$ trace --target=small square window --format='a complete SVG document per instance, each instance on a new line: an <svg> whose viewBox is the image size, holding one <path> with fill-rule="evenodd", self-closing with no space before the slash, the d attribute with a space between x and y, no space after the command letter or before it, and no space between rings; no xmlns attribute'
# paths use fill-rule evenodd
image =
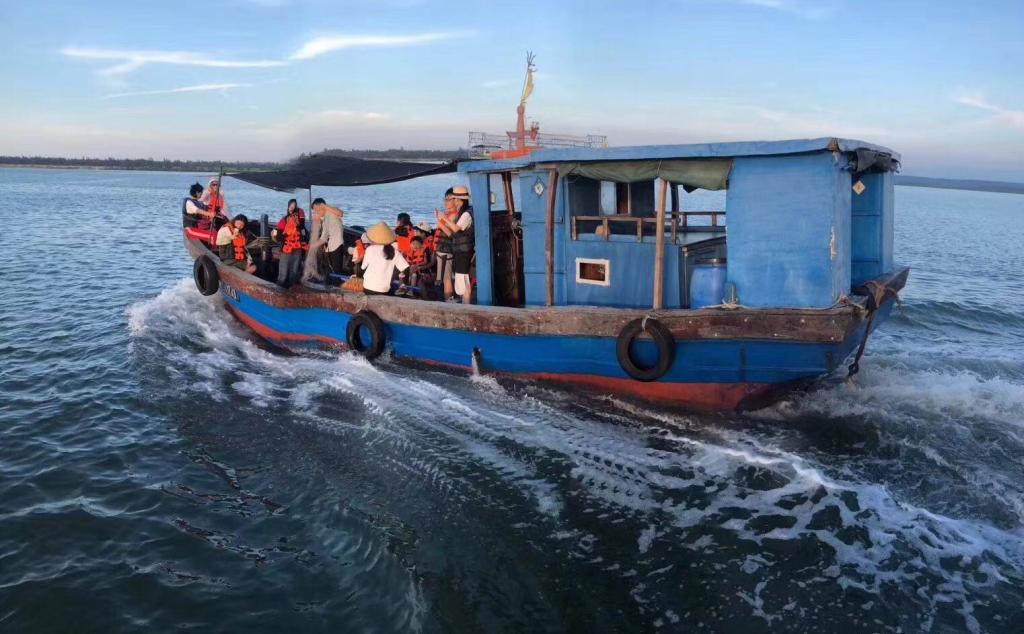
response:
<svg viewBox="0 0 1024 634"><path fill-rule="evenodd" d="M604 286L610 286L610 261L606 259L598 259L576 258L576 282L582 284L588 284Z"/></svg>

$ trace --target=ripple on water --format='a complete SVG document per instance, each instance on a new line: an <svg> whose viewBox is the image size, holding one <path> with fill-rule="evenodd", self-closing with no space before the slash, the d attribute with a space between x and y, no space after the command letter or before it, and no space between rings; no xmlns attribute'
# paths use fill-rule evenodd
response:
<svg viewBox="0 0 1024 634"><path fill-rule="evenodd" d="M1024 332L1016 278L995 273L987 288L971 287L1000 261L984 254L957 260L957 271L926 266L949 222L922 238L898 226L901 253L916 258L904 310L876 335L856 383L831 382L763 410L742 415L688 415L483 376L461 377L387 361L376 365L347 354L286 355L269 348L193 288L180 244L148 235L122 250L102 246L125 204L160 210L198 175L69 174L49 206L96 216L73 232L27 233L26 239L59 243L81 279L27 284L36 268L25 259L0 262L6 284L0 290L0 399L4 436L0 456L0 622L17 629L64 630L70 622L88 629L214 629L426 631L525 630L809 631L823 624L853 631L1012 631L1024 608L1024 370L1015 352ZM382 193L332 190L326 195L352 201L349 217L367 223L382 210L430 210L436 191L405 184ZM239 185L231 190L233 207L249 211L280 207L286 198ZM0 181L0 196L31 200L31 186ZM175 236L174 213L153 220ZM991 223L1001 222L993 202L985 207Z"/></svg>

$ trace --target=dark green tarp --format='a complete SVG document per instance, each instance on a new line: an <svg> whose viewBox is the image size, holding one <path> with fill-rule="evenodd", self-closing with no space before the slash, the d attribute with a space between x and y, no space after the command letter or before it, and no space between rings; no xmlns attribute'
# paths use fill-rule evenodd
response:
<svg viewBox="0 0 1024 634"><path fill-rule="evenodd" d="M395 182L429 175L455 172L458 161L452 160L441 164L406 161L364 159L321 153L300 158L279 170L231 172L226 175L263 187L285 192L307 189L313 186L361 186Z"/></svg>
<svg viewBox="0 0 1024 634"><path fill-rule="evenodd" d="M650 181L658 177L683 186L689 190L698 189L719 190L726 189L732 165L732 159L678 159L676 160L644 160L560 163L553 166L557 168L559 176L581 176L597 180L617 182L631 182Z"/></svg>

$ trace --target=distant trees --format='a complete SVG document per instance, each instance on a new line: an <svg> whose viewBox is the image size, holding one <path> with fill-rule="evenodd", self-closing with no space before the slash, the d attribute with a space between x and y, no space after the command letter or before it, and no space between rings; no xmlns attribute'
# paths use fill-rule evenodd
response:
<svg viewBox="0 0 1024 634"><path fill-rule="evenodd" d="M28 166L163 171L217 172L223 168L226 171L245 171L274 169L282 167L285 163L274 162L242 161L225 162L201 160L177 160L146 158L142 159L114 158L93 158L87 157L75 158L32 156L0 156L0 166ZM450 150L409 150L401 148L385 150L359 150L325 149L324 152L334 155L374 159L440 159L463 158L468 156L466 149ZM300 159L310 155L305 153L296 158Z"/></svg>
<svg viewBox="0 0 1024 634"><path fill-rule="evenodd" d="M77 158L30 156L0 156L0 165L14 166L77 167L129 170L218 172L222 167L227 171L239 171L277 168L280 163L268 162L232 162L206 161L189 161L148 158L144 159L106 158L91 158L87 157Z"/></svg>

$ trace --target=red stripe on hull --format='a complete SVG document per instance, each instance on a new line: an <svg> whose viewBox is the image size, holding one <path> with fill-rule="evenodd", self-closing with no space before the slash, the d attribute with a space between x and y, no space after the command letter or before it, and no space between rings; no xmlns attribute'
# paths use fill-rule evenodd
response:
<svg viewBox="0 0 1024 634"><path fill-rule="evenodd" d="M272 342L284 345L288 342L311 341L318 342L332 348L347 348L347 342L335 338L317 335L305 335L290 333L282 333L260 323L247 315L229 302L225 302L226 308L239 320L262 337Z"/></svg>
<svg viewBox="0 0 1024 634"><path fill-rule="evenodd" d="M747 404L756 403L781 386L761 383L693 383L643 382L630 379L592 375L544 373L511 373L498 371L486 373L517 379L535 380L583 387L593 391L616 396L628 396L648 402L704 410L732 410L744 408ZM346 342L331 337L304 335L279 332L256 321L231 304L226 302L226 306L233 315L259 335L273 342L287 346L287 342L314 341L332 348L347 348ZM472 371L471 367L410 357L409 359L432 366L465 372Z"/></svg>
<svg viewBox="0 0 1024 634"><path fill-rule="evenodd" d="M758 400L777 387L771 384L751 383L705 383L643 382L630 379L592 375L540 373L515 374L515 376L547 381L571 384L612 395L628 395L648 402L704 410L732 410L744 408L745 403Z"/></svg>

